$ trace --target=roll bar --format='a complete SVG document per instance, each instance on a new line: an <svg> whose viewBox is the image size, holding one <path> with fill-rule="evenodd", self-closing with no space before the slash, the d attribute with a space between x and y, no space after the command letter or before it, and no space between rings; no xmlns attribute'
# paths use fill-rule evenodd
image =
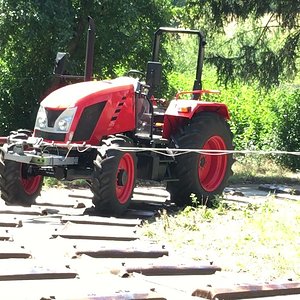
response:
<svg viewBox="0 0 300 300"><path fill-rule="evenodd" d="M201 90L202 88L202 74L203 68L204 52L204 48L206 43L204 34L201 31L197 30L184 29L178 28L161 27L155 32L154 39L152 55L152 61L157 62L158 62L158 59L160 47L160 39L163 33L170 33L174 34L181 33L186 34L197 35L199 39L198 57L197 61L196 76L194 83L193 90ZM197 99L197 95L194 95L194 99L196 97Z"/></svg>

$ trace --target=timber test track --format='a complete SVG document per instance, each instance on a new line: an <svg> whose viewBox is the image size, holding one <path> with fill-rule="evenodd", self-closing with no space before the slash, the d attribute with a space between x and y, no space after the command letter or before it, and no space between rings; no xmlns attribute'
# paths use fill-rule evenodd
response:
<svg viewBox="0 0 300 300"><path fill-rule="evenodd" d="M162 208L172 212L177 209L168 199L168 193L159 187L137 187L135 191L132 204L122 218L96 216L93 212L90 191L82 189L48 189L43 191L36 204L28 208L13 206L6 206L2 200L0 207L0 299L26 299L30 300L37 299L74 299L78 300L89 299L202 299L300 299L300 282L289 281L269 283L245 282L238 274L233 277L222 271L222 267L208 262L203 263L190 260L186 257L177 257L164 245L156 244L141 237L138 231L144 219L152 218ZM264 197L269 191L300 201L300 196L295 195L287 187L267 185L261 186L240 186L233 189L228 188L225 194L229 201L247 202L252 198Z"/></svg>

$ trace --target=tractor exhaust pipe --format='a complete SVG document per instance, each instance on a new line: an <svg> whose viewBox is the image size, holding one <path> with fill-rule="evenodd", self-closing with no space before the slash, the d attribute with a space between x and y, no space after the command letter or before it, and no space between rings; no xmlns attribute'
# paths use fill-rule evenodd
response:
<svg viewBox="0 0 300 300"><path fill-rule="evenodd" d="M85 66L84 81L91 81L93 77L93 64L94 52L95 32L95 24L93 19L89 16L88 19L88 27L87 40L86 51Z"/></svg>

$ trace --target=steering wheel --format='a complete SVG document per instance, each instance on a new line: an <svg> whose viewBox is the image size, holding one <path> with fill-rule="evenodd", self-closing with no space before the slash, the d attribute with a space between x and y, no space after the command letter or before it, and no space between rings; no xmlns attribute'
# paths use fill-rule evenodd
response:
<svg viewBox="0 0 300 300"><path fill-rule="evenodd" d="M145 78L145 74L143 72L133 69L131 70L129 70L125 75L130 77L137 78L140 80Z"/></svg>

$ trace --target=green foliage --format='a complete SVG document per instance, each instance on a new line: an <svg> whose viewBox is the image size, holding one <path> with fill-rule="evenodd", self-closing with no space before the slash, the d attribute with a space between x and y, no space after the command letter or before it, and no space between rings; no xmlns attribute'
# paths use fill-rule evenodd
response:
<svg viewBox="0 0 300 300"><path fill-rule="evenodd" d="M300 108L300 89L295 89L286 87L284 90L279 90L276 94L276 101L273 102L273 111L276 116L276 118L273 125L274 129L274 144L276 148L283 151L296 152L300 152ZM299 156L291 155L282 155L277 158L279 162L286 166L295 171L300 169L300 160Z"/></svg>
<svg viewBox="0 0 300 300"><path fill-rule="evenodd" d="M210 12L210 14L204 16L208 19L217 27L221 27L233 18L243 19L244 20L248 18L251 13L256 19L272 13L277 18L279 23L284 27L288 28L292 28L296 26L298 21L297 19L299 12L299 3L294 6L286 2L276 0L254 1L226 0L204 0L200 2L193 0L187 0L186 3L189 8L194 11L194 16L198 16L202 13L206 13Z"/></svg>
<svg viewBox="0 0 300 300"><path fill-rule="evenodd" d="M188 91L192 90L194 82L196 78L196 71L198 55L199 40L197 36L193 36L185 34L181 34L176 36L172 36L167 40L165 44L166 52L168 53L167 60L168 58L167 68L168 72L166 78L168 82L168 90L166 91L164 96L168 99L172 99L178 91Z"/></svg>
<svg viewBox="0 0 300 300"><path fill-rule="evenodd" d="M218 72L219 80L224 83L234 82L237 79L242 80L246 83L253 82L259 79L259 84L265 88L270 88L275 85L278 85L283 78L293 79L297 73L297 66L296 62L299 51L300 34L299 25L299 16L300 12L299 3L293 6L278 0L258 1L216 0L210 1L206 0L202 1L187 0L185 8L178 8L177 18L183 26L203 28L206 33L208 42L210 46L208 49L208 61L216 67Z"/></svg>
<svg viewBox="0 0 300 300"><path fill-rule="evenodd" d="M271 110L271 104L273 99L268 100L268 95L258 90L256 86L252 86L240 84L236 84L226 89L222 89L222 93L219 101L223 102L227 104L230 112L231 118L230 124L235 137L235 143L236 149L250 149L254 150L263 149L271 149L273 136L273 121L274 115Z"/></svg>
<svg viewBox="0 0 300 300"><path fill-rule="evenodd" d="M274 88L267 93L260 90L255 86L238 85L236 84L228 88L223 90L220 100L228 105L231 116L231 128L234 134L234 140L236 149L265 150L273 150L293 152L300 152L300 140L299 136L300 128L300 89L283 86ZM299 156L291 155L276 155L276 160L286 167L294 171L300 168L300 161Z"/></svg>
<svg viewBox="0 0 300 300"><path fill-rule="evenodd" d="M61 44L65 44L72 34L71 30L73 23L70 17L70 10L63 9L69 1L61 1L59 6L54 4L53 1L16 1L10 0L1 2L0 11L1 16L0 29L1 40L0 45L1 64L0 75L0 130L2 135L10 130L22 127L32 128L37 108L37 103L45 90L45 87L49 82L56 50Z"/></svg>
<svg viewBox="0 0 300 300"><path fill-rule="evenodd" d="M264 150L273 150L295 152L300 151L300 140L299 136L300 128L300 112L299 108L300 102L300 89L285 86L281 86L268 91L268 93L259 90L257 86L253 85L252 86L239 84L235 84L223 90L219 101L227 103L231 116L231 128L234 134L234 140L236 149ZM276 160L289 169L294 171L300 168L300 161L299 156L291 155L276 155Z"/></svg>

